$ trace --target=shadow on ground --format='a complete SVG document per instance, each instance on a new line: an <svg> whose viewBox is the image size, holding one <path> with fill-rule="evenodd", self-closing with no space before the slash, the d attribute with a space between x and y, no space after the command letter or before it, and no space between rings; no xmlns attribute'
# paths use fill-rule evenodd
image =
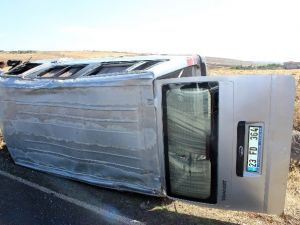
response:
<svg viewBox="0 0 300 225"><path fill-rule="evenodd" d="M166 207L174 202L166 198L161 198L126 192L122 192L114 190L98 187L80 182L70 180L30 169L20 166L14 164L6 148L0 151L0 170L1 170L42 186L69 197L85 202L89 204L129 218L135 220L143 222L147 224L177 224L181 225L194 224L233 224L217 220L178 213L167 210ZM66 221L66 212L62 211L61 215L56 213L53 217L57 220L48 220L53 216L51 215L44 216L42 212L37 212L33 210L31 215L35 217L41 216L38 221L44 224L52 224L55 222L60 221L60 216ZM48 199L55 205L56 201L61 203L62 200L53 196L48 198L43 197L44 201L35 204L48 204ZM26 206L26 202L22 202L22 207L26 208L33 204L33 202L27 202L31 205ZM5 202L0 203L0 211L3 211L5 206ZM37 191L32 201L39 198ZM13 196L15 193L4 190L5 192ZM36 210L42 209L44 205L40 205ZM21 213L25 210L20 209L17 213ZM80 219L77 224L84 224ZM99 224L100 221L95 220L95 224ZM73 207L68 204L67 203L65 207ZM40 192L41 195L45 195L45 193ZM31 221L30 225L35 225ZM15 204L21 204L16 201ZM86 216L87 212L83 210ZM69 210L70 214L73 211Z"/></svg>

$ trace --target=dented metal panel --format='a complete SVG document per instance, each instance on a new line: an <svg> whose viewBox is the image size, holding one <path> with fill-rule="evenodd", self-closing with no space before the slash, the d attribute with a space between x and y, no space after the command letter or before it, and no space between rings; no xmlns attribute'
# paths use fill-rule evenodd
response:
<svg viewBox="0 0 300 225"><path fill-rule="evenodd" d="M67 80L28 80L9 78L0 78L1 125L8 149L16 163L25 166L83 181L98 185L156 195L162 195L161 178L157 147L156 118L155 114L153 90L153 73L147 73L133 74L116 77L104 77L82 78Z"/></svg>

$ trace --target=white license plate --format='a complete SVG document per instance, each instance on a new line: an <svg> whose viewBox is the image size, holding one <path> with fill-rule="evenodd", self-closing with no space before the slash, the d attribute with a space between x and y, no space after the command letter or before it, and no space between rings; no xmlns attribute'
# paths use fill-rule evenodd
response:
<svg viewBox="0 0 300 225"><path fill-rule="evenodd" d="M250 172L260 172L260 158L262 147L262 126L249 126L248 129L248 148L247 167L247 171Z"/></svg>

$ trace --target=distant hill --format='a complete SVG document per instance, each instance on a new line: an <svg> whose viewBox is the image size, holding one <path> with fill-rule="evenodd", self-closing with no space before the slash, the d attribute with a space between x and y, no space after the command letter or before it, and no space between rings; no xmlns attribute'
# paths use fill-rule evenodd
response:
<svg viewBox="0 0 300 225"><path fill-rule="evenodd" d="M245 61L234 59L227 58L215 57L205 57L207 63L209 68L218 68L225 67L242 66L246 66L262 64L263 63L250 61Z"/></svg>

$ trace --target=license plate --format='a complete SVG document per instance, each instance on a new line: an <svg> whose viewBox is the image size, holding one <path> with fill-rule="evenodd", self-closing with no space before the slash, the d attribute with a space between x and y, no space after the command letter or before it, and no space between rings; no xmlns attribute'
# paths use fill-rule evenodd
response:
<svg viewBox="0 0 300 225"><path fill-rule="evenodd" d="M259 172L260 170L260 156L262 148L262 127L260 126L249 126L248 131L248 150L247 167L247 171L250 172Z"/></svg>

